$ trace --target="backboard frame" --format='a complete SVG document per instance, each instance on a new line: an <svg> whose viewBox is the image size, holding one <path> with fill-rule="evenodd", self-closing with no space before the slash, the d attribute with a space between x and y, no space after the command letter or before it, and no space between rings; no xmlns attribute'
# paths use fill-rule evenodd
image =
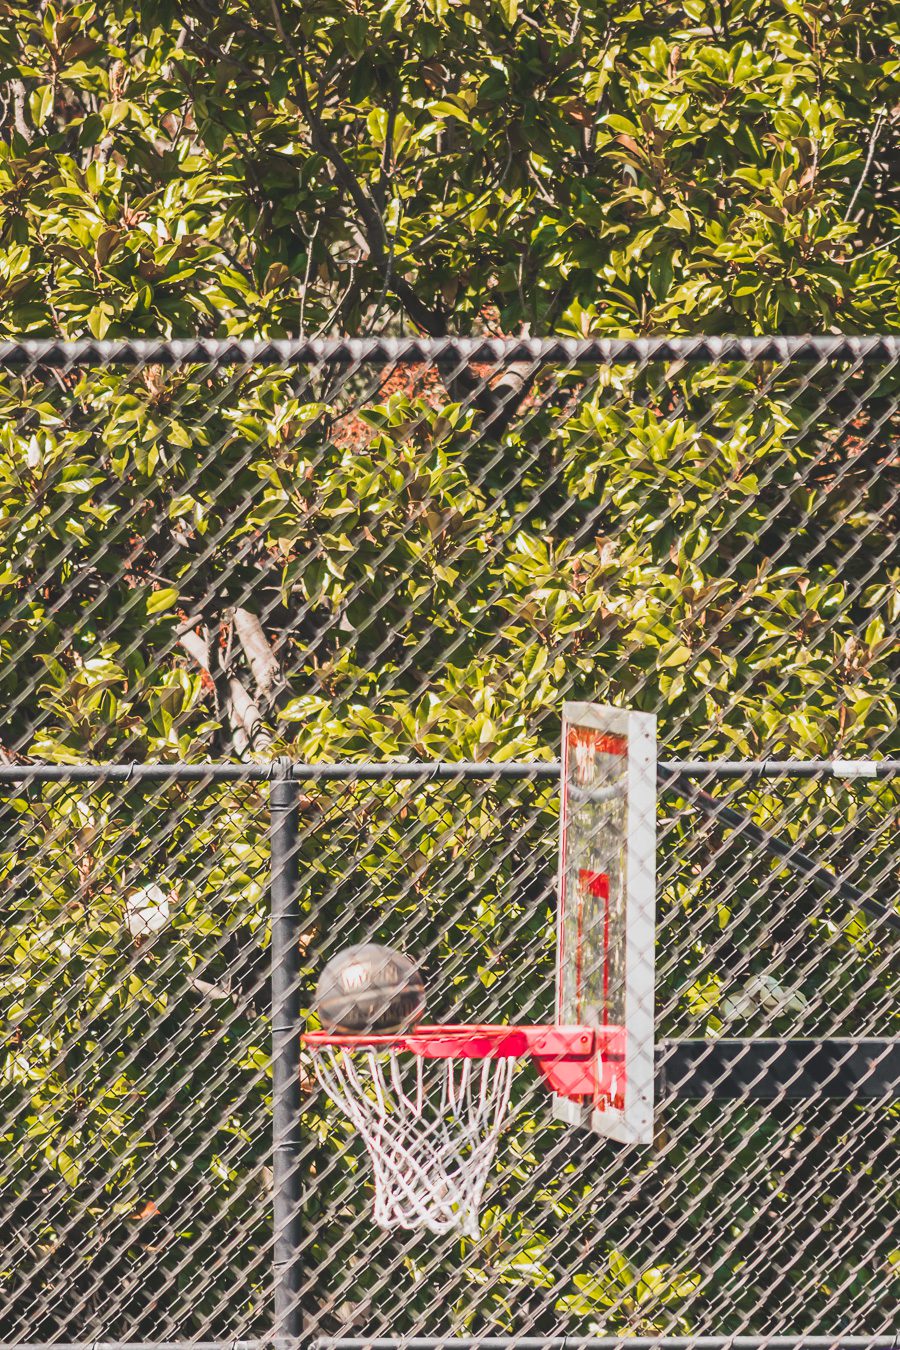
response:
<svg viewBox="0 0 900 1350"><path fill-rule="evenodd" d="M583 953L566 949L567 917L573 897L567 894L570 843L568 827L572 810L570 797L573 746L578 734L624 741L625 768L624 883L624 1020L622 1027L625 1077L622 1108L608 1101L586 1106L561 1098L554 1099L554 1114L569 1123L587 1125L598 1133L623 1143L652 1143L654 1122L656 815L657 782L656 721L655 715L594 703L568 701L563 704L563 714L557 928L557 1019L560 1024L584 1020L599 1026L601 1021L585 1015L585 1008L567 1006L564 993L567 962L581 961ZM584 928L579 922L576 929L580 941ZM603 899L602 887L597 887L597 899ZM607 903L606 924L610 923ZM597 1080L602 1080L598 1065Z"/></svg>

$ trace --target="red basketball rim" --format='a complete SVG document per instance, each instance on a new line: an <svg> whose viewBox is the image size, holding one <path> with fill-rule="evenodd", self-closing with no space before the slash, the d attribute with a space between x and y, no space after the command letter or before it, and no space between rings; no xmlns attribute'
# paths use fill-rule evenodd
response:
<svg viewBox="0 0 900 1350"><path fill-rule="evenodd" d="M405 1051L424 1057L439 1058L501 1058L522 1057L528 1054L580 1058L593 1053L597 1034L594 1028L579 1026L517 1026L495 1024L419 1025L407 1032L395 1034L344 1034L321 1031L304 1034L304 1045L313 1050L328 1047L352 1049L379 1049Z"/></svg>

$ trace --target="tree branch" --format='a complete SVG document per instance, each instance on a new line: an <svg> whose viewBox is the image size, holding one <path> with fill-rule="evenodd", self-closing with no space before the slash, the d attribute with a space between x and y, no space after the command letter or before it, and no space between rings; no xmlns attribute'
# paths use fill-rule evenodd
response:
<svg viewBox="0 0 900 1350"><path fill-rule="evenodd" d="M234 676L228 676L223 702L225 715L231 728L235 752L241 757L248 751L266 750L271 747L273 738L266 727L260 710L241 682ZM180 635L180 644L192 658L211 677L215 689L217 685L216 676L211 668L209 643L207 639L193 631Z"/></svg>
<svg viewBox="0 0 900 1350"><path fill-rule="evenodd" d="M884 114L880 111L875 120L870 136L866 158L858 181L844 216L844 222L848 221L870 170L878 138L885 120Z"/></svg>
<svg viewBox="0 0 900 1350"><path fill-rule="evenodd" d="M27 94L24 81L16 79L9 82L9 88L12 96L13 124L17 133L30 145L33 139L33 133L28 124L25 114L27 103Z"/></svg>
<svg viewBox="0 0 900 1350"><path fill-rule="evenodd" d="M185 649L195 662L210 674L209 651L208 641L195 631L189 631L179 635L179 643Z"/></svg>
<svg viewBox="0 0 900 1350"><path fill-rule="evenodd" d="M233 613L234 629L252 672L257 693L269 706L275 705L288 688L278 660L258 618L245 608L236 608Z"/></svg>
<svg viewBox="0 0 900 1350"><path fill-rule="evenodd" d="M325 124L309 97L305 53L286 30L277 0L270 0L271 10L280 41L296 60L299 76L294 83L300 108L309 125L313 148L323 154L332 165L337 181L346 191L358 212L371 261L385 273L385 284L400 300L413 322L431 338L447 337L448 330L445 313L431 308L420 298L411 284L396 274L386 228L381 214L330 136ZM452 397L461 402L467 399L488 416L491 429L496 435L511 419L518 405L511 387L499 398L466 366L457 369L454 361L442 361L439 357L437 365ZM528 391L523 385L522 399Z"/></svg>
<svg viewBox="0 0 900 1350"><path fill-rule="evenodd" d="M241 757L248 752L264 751L271 748L273 739L265 725L260 710L237 676L230 676L228 680L228 692L226 698L226 714L232 729L235 752Z"/></svg>
<svg viewBox="0 0 900 1350"><path fill-rule="evenodd" d="M299 79L294 82L301 110L309 123L313 148L323 153L332 165L338 181L350 195L363 222L371 255L376 263L383 260L386 247L386 234L381 216L331 139L319 114L313 107L308 95L306 80L307 69L303 50L297 46L285 28L277 0L269 0L279 39L294 58L299 68Z"/></svg>

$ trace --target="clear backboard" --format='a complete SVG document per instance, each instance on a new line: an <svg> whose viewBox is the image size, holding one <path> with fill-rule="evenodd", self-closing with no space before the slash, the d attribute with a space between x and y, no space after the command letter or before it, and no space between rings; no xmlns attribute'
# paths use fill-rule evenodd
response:
<svg viewBox="0 0 900 1350"><path fill-rule="evenodd" d="M555 1098L556 1115L572 1123L590 1123L597 1132L623 1142L650 1143L653 1137L656 772L656 716L590 703L566 702L563 711L558 929L557 1022L568 1025L581 1024L599 1028L600 1060L594 1101L584 1108L572 1101Z"/></svg>

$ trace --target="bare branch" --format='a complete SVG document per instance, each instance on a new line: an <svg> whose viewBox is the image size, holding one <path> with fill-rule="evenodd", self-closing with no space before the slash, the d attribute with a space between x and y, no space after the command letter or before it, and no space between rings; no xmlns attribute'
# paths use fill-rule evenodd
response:
<svg viewBox="0 0 900 1350"><path fill-rule="evenodd" d="M399 96L395 89L394 95L391 99L386 127L379 178L373 192L379 210L383 216L386 208L387 196L387 188L393 165L393 142Z"/></svg>
<svg viewBox="0 0 900 1350"><path fill-rule="evenodd" d="M226 699L226 712L233 734L234 747L238 755L242 756L248 751L263 751L271 748L273 737L266 727L261 713L257 705L240 681L234 675L228 679L228 691Z"/></svg>
<svg viewBox="0 0 900 1350"><path fill-rule="evenodd" d="M192 630L179 635L179 643L195 661L199 665L210 675L209 646L207 639Z"/></svg>
<svg viewBox="0 0 900 1350"><path fill-rule="evenodd" d="M257 616L243 608L236 608L233 613L234 629L252 672L257 692L269 705L273 705L287 688L279 662Z"/></svg>
<svg viewBox="0 0 900 1350"><path fill-rule="evenodd" d="M28 124L25 114L27 103L27 94L24 80L10 80L9 87L12 97L13 123L16 132L30 145L33 138L33 132Z"/></svg>
<svg viewBox="0 0 900 1350"><path fill-rule="evenodd" d="M876 118L870 135L866 159L858 181L844 216L844 221L849 220L861 190L870 170L878 138L885 120L884 113L880 112Z"/></svg>
<svg viewBox="0 0 900 1350"><path fill-rule="evenodd" d="M249 750L265 750L272 745L272 736L265 726L262 715L257 705L240 681L234 675L227 678L224 694L224 711L232 731L233 742L236 753L241 757ZM211 667L209 641L196 632L189 632L181 635L179 642L200 667L209 674L215 689L217 682Z"/></svg>
<svg viewBox="0 0 900 1350"><path fill-rule="evenodd" d="M506 428L531 390L538 367L536 362L513 362L507 364L501 378L492 389L493 405L486 417L485 429L497 434Z"/></svg>

